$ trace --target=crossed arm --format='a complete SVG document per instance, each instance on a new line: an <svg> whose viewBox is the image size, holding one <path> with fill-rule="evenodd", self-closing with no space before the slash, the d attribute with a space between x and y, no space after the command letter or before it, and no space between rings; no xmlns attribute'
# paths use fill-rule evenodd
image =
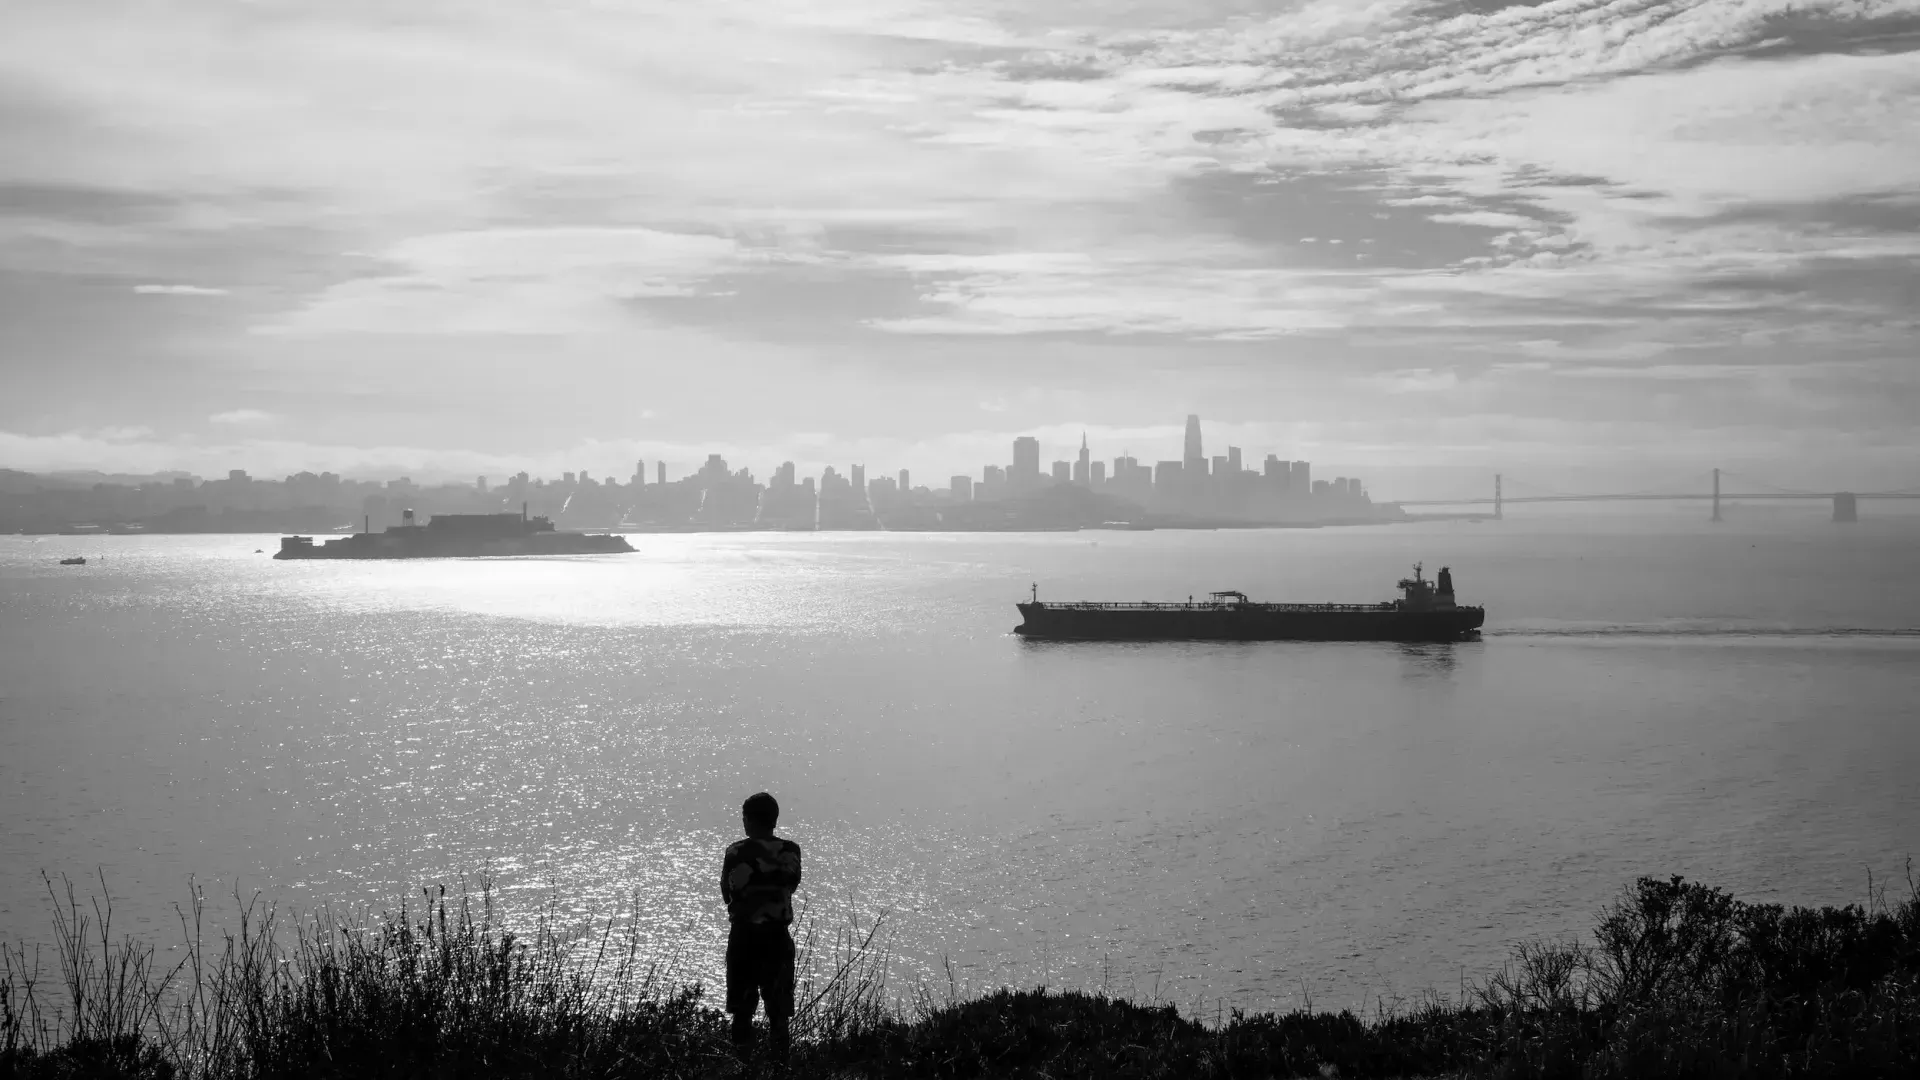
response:
<svg viewBox="0 0 1920 1080"><path fill-rule="evenodd" d="M783 852L775 867L769 870L755 865L756 861L750 858L734 858L730 856L723 860L720 887L723 902L730 907L738 892L756 884L782 886L790 895L801 884L801 853L795 845Z"/></svg>

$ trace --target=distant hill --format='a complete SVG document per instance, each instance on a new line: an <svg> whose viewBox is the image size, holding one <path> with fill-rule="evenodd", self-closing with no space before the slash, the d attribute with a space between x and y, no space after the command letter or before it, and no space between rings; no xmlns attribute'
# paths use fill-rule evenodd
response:
<svg viewBox="0 0 1920 1080"><path fill-rule="evenodd" d="M154 474L117 474L86 470L69 470L43 474L37 474L19 470L0 468L0 494L29 494L39 489L60 490L90 489L95 484L103 483L133 486L156 481L166 483L176 477L191 475L183 472L169 472Z"/></svg>
<svg viewBox="0 0 1920 1080"><path fill-rule="evenodd" d="M182 471L168 471L150 474L132 474L108 473L91 470L60 470L44 475L54 480L90 487L94 484L104 483L134 486L152 482L169 483L173 478L193 475Z"/></svg>
<svg viewBox="0 0 1920 1080"><path fill-rule="evenodd" d="M13 469L0 468L0 494L29 494L44 488L77 488L91 485L69 481L65 481Z"/></svg>

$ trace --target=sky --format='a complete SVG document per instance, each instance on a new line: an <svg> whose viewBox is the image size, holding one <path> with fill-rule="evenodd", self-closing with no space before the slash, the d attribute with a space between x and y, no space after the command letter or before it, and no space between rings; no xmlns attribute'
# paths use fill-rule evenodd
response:
<svg viewBox="0 0 1920 1080"><path fill-rule="evenodd" d="M670 0L197 0L10 0L0 12L0 466L24 469L334 471L421 478L574 469L624 476L641 457L683 472L716 451L763 476L782 460L942 476L1008 460L1014 435L1038 434L1049 460L1088 439L1097 457L1178 458L1185 414L1202 414L1210 442L1385 478L1403 498L1500 470L1545 484L1645 487L1720 466L1782 485L1920 488L1920 0Z"/></svg>

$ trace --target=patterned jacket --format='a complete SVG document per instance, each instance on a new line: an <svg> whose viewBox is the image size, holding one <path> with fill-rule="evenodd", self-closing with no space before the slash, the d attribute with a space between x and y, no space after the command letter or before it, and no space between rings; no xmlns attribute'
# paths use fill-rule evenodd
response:
<svg viewBox="0 0 1920 1080"><path fill-rule="evenodd" d="M721 876L721 893L732 923L738 925L774 924L787 927L793 920L791 899L801 880L801 848L792 841L776 837L761 839L749 837L735 842L726 849Z"/></svg>

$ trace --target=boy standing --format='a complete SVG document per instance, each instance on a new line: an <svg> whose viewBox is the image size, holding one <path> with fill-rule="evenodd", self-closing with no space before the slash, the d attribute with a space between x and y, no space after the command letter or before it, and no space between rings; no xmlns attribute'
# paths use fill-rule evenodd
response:
<svg viewBox="0 0 1920 1080"><path fill-rule="evenodd" d="M784 1061L790 1044L790 1021L794 1011L794 943L788 929L793 920L791 898L801 881L801 850L796 843L773 835L780 809L774 797L762 791L745 800L741 819L747 836L726 848L720 889L728 910L730 927L726 952L727 1010L732 1016L732 1038L737 1047L749 1045L753 1037L752 1019L759 1001L764 998L774 1056Z"/></svg>

